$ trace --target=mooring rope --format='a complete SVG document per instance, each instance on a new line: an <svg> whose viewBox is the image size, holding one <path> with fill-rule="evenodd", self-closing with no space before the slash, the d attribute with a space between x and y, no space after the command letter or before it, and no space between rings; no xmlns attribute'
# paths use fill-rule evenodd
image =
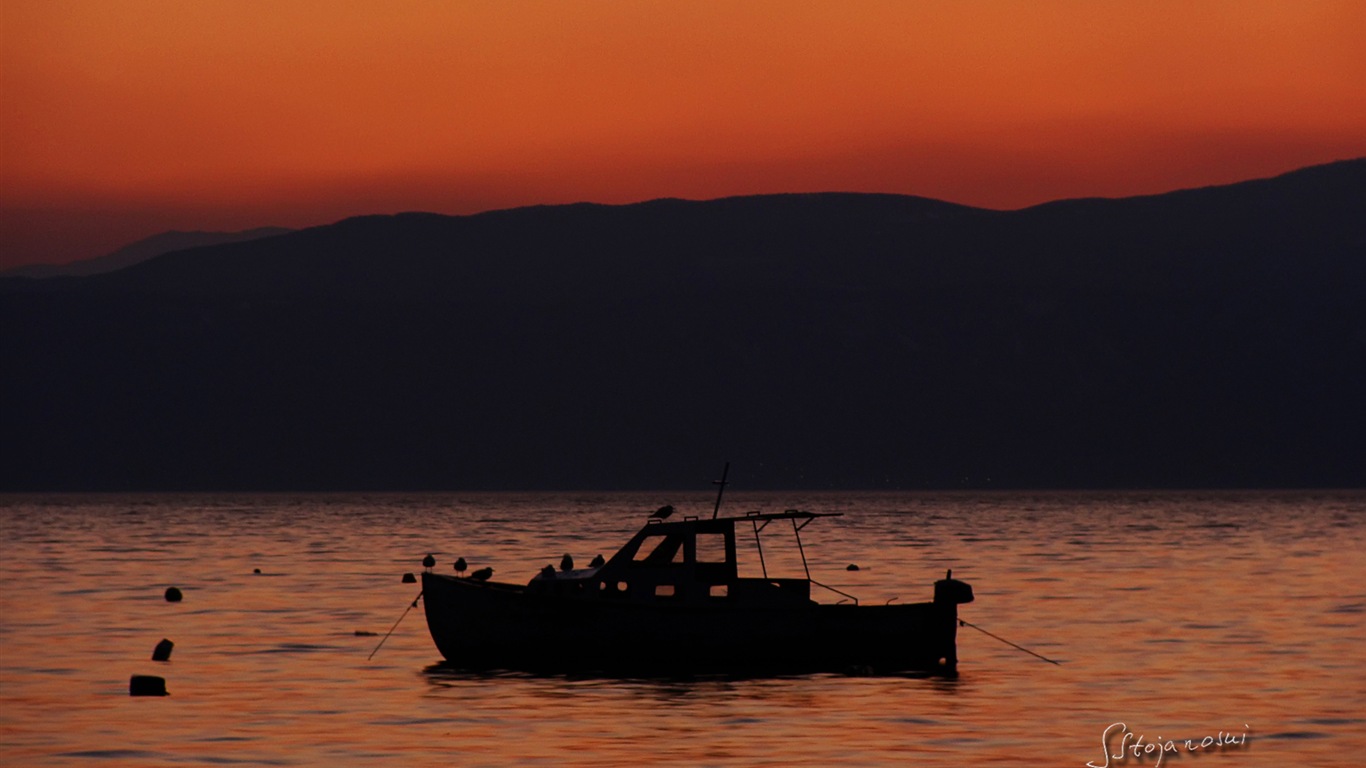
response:
<svg viewBox="0 0 1366 768"><path fill-rule="evenodd" d="M1055 660L1048 658L992 633L976 625L961 619L958 619L960 626L967 626L975 629L995 639L1047 662L1057 665L1061 665L1060 661Z"/></svg>
<svg viewBox="0 0 1366 768"><path fill-rule="evenodd" d="M399 624L411 609L416 607L418 601L422 596L423 592L419 592L412 602L381 640L376 647L367 658L367 661L371 660L373 657L388 638L395 630Z"/></svg>

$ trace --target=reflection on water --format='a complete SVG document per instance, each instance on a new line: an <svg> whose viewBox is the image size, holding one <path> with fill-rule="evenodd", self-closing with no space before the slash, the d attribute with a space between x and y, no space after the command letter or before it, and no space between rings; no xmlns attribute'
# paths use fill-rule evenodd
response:
<svg viewBox="0 0 1366 768"><path fill-rule="evenodd" d="M541 494L0 497L0 763L20 765L333 764L604 765L962 765L988 763L1080 766L1102 761L1101 732L1116 721L1150 741L1249 732L1248 746L1195 758L1226 766L1357 765L1366 743L1366 651L1360 641L1366 609L1366 493L727 494L727 511L800 509L846 513L802 531L814 578L869 602L926 600L946 569L973 584L978 601L962 608L963 618L1063 664L1054 667L971 629L961 629L958 679L821 675L774 678L621 679L464 672L441 664L417 609L409 612L371 661L365 659L418 593L398 578L431 551L445 573L459 556L517 582L568 552L583 560L613 552L662 502L705 515L712 505L708 494ZM126 688L132 674L162 675L171 696L131 699ZM764 552L771 574L802 572L796 551L777 551L777 530ZM170 662L149 660L163 636L176 642ZM174 584L185 601L167 604L162 592Z"/></svg>

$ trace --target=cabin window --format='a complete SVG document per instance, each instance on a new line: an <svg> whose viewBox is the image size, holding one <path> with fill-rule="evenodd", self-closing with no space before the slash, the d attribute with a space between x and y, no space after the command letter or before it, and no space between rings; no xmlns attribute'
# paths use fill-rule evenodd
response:
<svg viewBox="0 0 1366 768"><path fill-rule="evenodd" d="M714 584L709 586L708 596L715 598L724 598L728 597L728 584Z"/></svg>
<svg viewBox="0 0 1366 768"><path fill-rule="evenodd" d="M655 587L654 593L655 597L671 597L675 596L675 586L671 584L660 584Z"/></svg>
<svg viewBox="0 0 1366 768"><path fill-rule="evenodd" d="M663 534L648 536L642 540L633 558L633 562L638 563L646 561L653 552L668 538Z"/></svg>
<svg viewBox="0 0 1366 768"><path fill-rule="evenodd" d="M726 534L721 532L711 533L698 532L695 537L696 555L696 561L700 563L714 563L723 564L727 562L726 541Z"/></svg>
<svg viewBox="0 0 1366 768"><path fill-rule="evenodd" d="M643 540L633 559L633 563L644 563L654 565L659 565L684 562L683 540L681 536L660 534L647 537Z"/></svg>

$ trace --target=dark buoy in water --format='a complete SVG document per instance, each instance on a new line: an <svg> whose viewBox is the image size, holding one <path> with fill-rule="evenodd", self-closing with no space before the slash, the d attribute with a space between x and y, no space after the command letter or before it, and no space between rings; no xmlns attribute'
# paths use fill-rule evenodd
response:
<svg viewBox="0 0 1366 768"><path fill-rule="evenodd" d="M168 639L162 639L155 647L152 657L152 661L168 661L171 655L174 643Z"/></svg>
<svg viewBox="0 0 1366 768"><path fill-rule="evenodd" d="M402 583L408 584L418 582L414 574L410 572L403 574Z"/></svg>
<svg viewBox="0 0 1366 768"><path fill-rule="evenodd" d="M253 573L258 575L262 573L260 568L254 568Z"/></svg>
<svg viewBox="0 0 1366 768"><path fill-rule="evenodd" d="M176 587L173 586L166 589L165 594L165 600L168 602L180 602L183 598L182 592Z"/></svg>
<svg viewBox="0 0 1366 768"><path fill-rule="evenodd" d="M862 569L856 564L849 564L846 569L848 571L858 571Z"/></svg>
<svg viewBox="0 0 1366 768"><path fill-rule="evenodd" d="M130 696L168 696L164 678L150 675L133 675L130 680L129 692Z"/></svg>
<svg viewBox="0 0 1366 768"><path fill-rule="evenodd" d="M454 562L454 569L457 575L463 575L468 566L465 558L461 557Z"/></svg>

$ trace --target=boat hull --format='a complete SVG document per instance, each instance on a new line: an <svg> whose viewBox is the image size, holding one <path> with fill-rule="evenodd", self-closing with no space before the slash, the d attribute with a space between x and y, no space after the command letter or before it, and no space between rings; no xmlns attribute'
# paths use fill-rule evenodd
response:
<svg viewBox="0 0 1366 768"><path fill-rule="evenodd" d="M444 658L454 666L472 669L512 669L539 672L596 672L630 674L768 674L818 672L893 673L916 672L950 675L956 674L956 605L944 602L869 606L849 604L754 605L724 600L701 603L617 600L536 593L521 587L427 573L423 575L424 608L432 638Z"/></svg>

